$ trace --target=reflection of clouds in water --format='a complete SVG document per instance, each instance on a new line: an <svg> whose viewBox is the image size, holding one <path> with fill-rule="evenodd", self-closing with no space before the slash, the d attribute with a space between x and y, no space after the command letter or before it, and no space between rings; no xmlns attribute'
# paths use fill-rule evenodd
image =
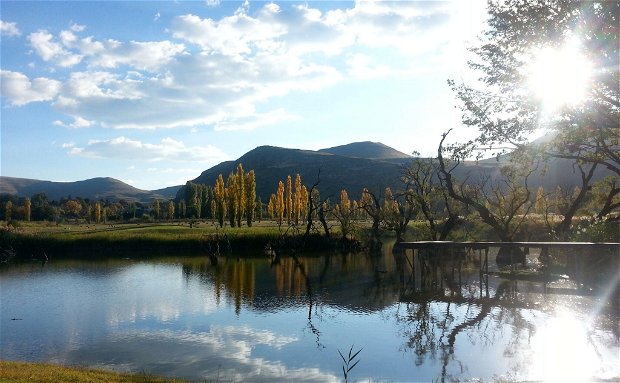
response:
<svg viewBox="0 0 620 383"><path fill-rule="evenodd" d="M178 265L161 265L137 264L116 275L114 283L117 287L113 293L113 299L115 303L106 314L106 322L112 326L122 323L131 323L148 318L154 318L161 322L170 322L178 319L183 315L191 313L209 314L217 310L217 299L214 289L208 288L194 280L185 281L177 275Z"/></svg>
<svg viewBox="0 0 620 383"><path fill-rule="evenodd" d="M299 340L295 337L283 336L267 330L259 330L248 327L220 326L213 326L208 332L174 331L170 330L154 331L139 331L121 334L94 345L88 349L75 350L75 355L70 355L69 359L76 363L83 361L90 365L116 367L118 363L131 361L133 371L145 371L149 373L192 379L211 379L239 381L309 381L322 382L339 381L339 377L314 367L292 368L286 365L286 361L265 359L257 356L252 356L253 349L260 344L278 350Z"/></svg>

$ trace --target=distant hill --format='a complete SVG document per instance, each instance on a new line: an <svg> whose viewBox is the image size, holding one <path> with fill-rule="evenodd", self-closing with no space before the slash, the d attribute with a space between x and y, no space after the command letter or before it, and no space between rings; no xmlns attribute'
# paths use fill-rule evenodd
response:
<svg viewBox="0 0 620 383"><path fill-rule="evenodd" d="M235 170L238 164L242 163L246 171L253 169L256 175L257 183L257 194L264 201L268 201L270 194L275 192L279 181L286 181L287 174L294 178L297 173L301 175L303 183L309 188L316 181L319 170L321 171L318 188L324 197L331 196L332 200L339 198L341 188L345 188L352 198L358 199L364 187L368 187L376 190L383 190L386 186L395 187L398 183L398 177L400 170L400 165L389 161L360 157L370 152L352 152L356 155L352 157L329 153L325 150L315 151L283 148L270 146L260 146L243 155L237 160L224 162L205 171L191 182L213 185L220 173L226 178L229 173Z"/></svg>
<svg viewBox="0 0 620 383"><path fill-rule="evenodd" d="M318 187L323 197L329 196L334 200L338 199L341 188L347 189L351 198L359 199L364 186L381 194L387 185L395 190L403 187L399 180L403 164L413 161L426 161L426 159L409 156L381 143L359 142L315 151L265 146L255 148L234 161L226 161L206 170L192 182L214 185L218 175L222 174L226 178L241 162L246 170L254 169L257 180L257 194L264 202L268 201L270 194L276 192L278 181L285 181L288 174L294 177L296 173L300 174L303 182L308 188L316 181L319 168L321 172L321 181ZM565 160L552 160L545 174L535 173L530 177L529 184L535 192L540 185L548 191L554 190L559 185L566 190L572 190L580 181L580 175L572 167L572 162ZM495 158L474 162L465 162L455 170L454 174L457 179L467 179L477 181L483 173L493 178L500 178L501 166L506 165L506 160L503 156L498 162ZM602 169L595 174L597 180L610 173Z"/></svg>
<svg viewBox="0 0 620 383"><path fill-rule="evenodd" d="M94 200L104 199L117 200L123 199L131 201L135 201L148 202L154 199L168 199L174 197L180 186L173 187L152 191L141 190L116 179L107 177L103 178L96 178L72 182L58 182L19 178L9 177L0 177L0 194L7 194L16 195L22 197L29 197L37 193L45 193L49 199L56 200L65 197L79 197Z"/></svg>
<svg viewBox="0 0 620 383"><path fill-rule="evenodd" d="M349 157L385 160L394 159L410 159L413 157L378 142L363 141L365 142L357 142L348 144L319 150L319 152L327 153Z"/></svg>
<svg viewBox="0 0 620 383"><path fill-rule="evenodd" d="M350 144L323 149L318 151L282 148L271 146L260 146L248 152L236 160L223 162L205 171L191 182L214 185L219 173L226 178L241 162L246 170L254 169L257 179L257 194L264 202L268 201L270 195L275 192L279 181L286 181L287 174L293 177L298 173L302 176L302 181L308 188L316 181L319 170L321 171L319 189L323 197L331 197L332 201L338 200L342 188L347 190L351 198L359 199L364 186L381 194L387 185L394 189L402 188L399 178L403 164L413 161L426 161L427 159L414 158L381 143L367 142L359 142ZM6 193L23 197L29 197L42 191L51 199L57 200L68 196L86 198L93 200L103 199L116 200L123 199L131 201L149 202L155 199L173 199L182 189L181 185L151 191L138 189L113 178L96 178L73 182L57 182L8 177L0 177L0 194ZM549 192L559 185L566 190L572 190L580 182L580 176L569 160L551 160L547 173L543 175L538 173L531 176L529 184L535 191L541 184ZM467 162L458 167L454 177L461 179L477 180L481 171L493 177L499 176L501 166L505 164L505 156L498 161L491 159L474 162ZM596 174L596 180L611 173L601 168Z"/></svg>

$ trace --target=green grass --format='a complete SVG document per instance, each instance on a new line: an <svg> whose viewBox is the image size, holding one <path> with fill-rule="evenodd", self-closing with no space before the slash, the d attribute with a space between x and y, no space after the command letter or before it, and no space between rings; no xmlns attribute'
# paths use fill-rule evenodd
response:
<svg viewBox="0 0 620 383"><path fill-rule="evenodd" d="M292 235L293 232L267 222L256 223L251 227L244 226L239 228L220 228L207 221L190 226L189 222L175 223L135 223L106 225L98 224L65 224L59 225L36 222L25 223L16 230L0 229L0 249L12 248L16 251L18 259L40 258L45 254L56 258L133 257L148 257L154 255L166 255L173 253L204 255L209 242L218 239L221 247L226 243L236 254L253 255L262 255L266 244L275 242L281 235ZM308 243L309 249L320 250L329 245L322 236L314 235Z"/></svg>
<svg viewBox="0 0 620 383"><path fill-rule="evenodd" d="M132 383L145 382L162 383L185 382L181 380L163 378L145 374L136 374L118 373L93 369L76 367L69 367L52 364L46 364L6 361L0 361L0 382L22 383L42 383L73 382L78 383L82 382L97 383Z"/></svg>

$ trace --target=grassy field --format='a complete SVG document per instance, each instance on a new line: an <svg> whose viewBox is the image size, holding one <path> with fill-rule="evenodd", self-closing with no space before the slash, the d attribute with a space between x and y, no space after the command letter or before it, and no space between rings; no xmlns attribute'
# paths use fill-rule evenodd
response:
<svg viewBox="0 0 620 383"><path fill-rule="evenodd" d="M161 378L145 374L128 374L83 368L62 366L58 365L7 361L0 361L0 382L22 383L43 383L72 382L79 383L84 382L95 383L99 382L104 383L132 383L145 382L162 383L185 382L181 380Z"/></svg>
<svg viewBox="0 0 620 383"><path fill-rule="evenodd" d="M257 222L251 227L243 226L239 228L220 228L208 220L198 222L150 223L89 224L83 223L68 223L57 225L52 223L38 222L21 223L17 228L0 230L0 249L13 248L20 259L39 259L44 255L58 257L122 257L128 254L147 257L151 255L158 255L182 252L188 254L204 254L207 249L215 243L236 253L240 252L261 254L267 243L273 243L283 236L295 234L294 230L279 227L270 222ZM325 244L324 237L315 234L307 244L316 250ZM305 228L300 227L298 233Z"/></svg>

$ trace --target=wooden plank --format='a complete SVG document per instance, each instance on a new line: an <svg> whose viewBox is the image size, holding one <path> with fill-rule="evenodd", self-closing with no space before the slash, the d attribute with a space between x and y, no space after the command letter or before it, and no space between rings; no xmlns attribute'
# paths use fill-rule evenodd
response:
<svg viewBox="0 0 620 383"><path fill-rule="evenodd" d="M460 248L483 249L487 249L491 247L510 247L514 248L521 247L544 248L579 248L604 249L617 250L620 254L620 243L598 242L493 242L465 242L443 241L418 241L416 242L401 242L394 245L394 249L417 249L440 248Z"/></svg>

